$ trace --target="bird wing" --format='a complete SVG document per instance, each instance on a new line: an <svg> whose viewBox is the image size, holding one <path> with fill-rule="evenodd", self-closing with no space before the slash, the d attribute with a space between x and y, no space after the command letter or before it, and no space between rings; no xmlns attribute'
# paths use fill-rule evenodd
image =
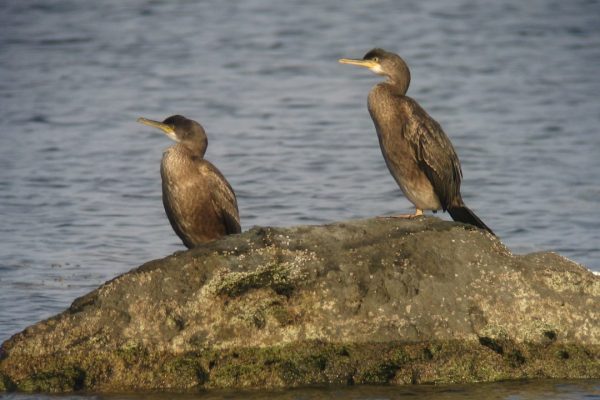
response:
<svg viewBox="0 0 600 400"><path fill-rule="evenodd" d="M206 176L213 181L210 186L212 189L210 194L212 203L214 208L220 215L226 229L226 234L240 233L241 231L240 221L238 207L235 193L229 183L217 168L211 163L205 160L204 167L209 169L210 172Z"/></svg>
<svg viewBox="0 0 600 400"><path fill-rule="evenodd" d="M163 196L162 196L165 212L170 223L177 236L182 240L186 247L191 248L195 245L186 233L184 227L181 226L182 221L177 216L179 211L174 208L175 201L170 197L169 193L165 191L164 184L163 187Z"/></svg>
<svg viewBox="0 0 600 400"><path fill-rule="evenodd" d="M439 124L415 101L407 97L403 96L407 106L406 112L409 118L405 118L405 125L402 130L405 138L411 145L417 162L430 181L436 194L440 200L443 210L460 200L460 187L462 172L459 160L453 145Z"/></svg>

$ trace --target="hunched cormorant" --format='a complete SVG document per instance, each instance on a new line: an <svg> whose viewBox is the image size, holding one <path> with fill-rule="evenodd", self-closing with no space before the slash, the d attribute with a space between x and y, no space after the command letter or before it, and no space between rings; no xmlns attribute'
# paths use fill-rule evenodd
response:
<svg viewBox="0 0 600 400"><path fill-rule="evenodd" d="M160 129L171 139L178 142L164 152L161 164L162 194L163 204L168 218L174 231L188 248L217 239L225 235L241 232L236 196L232 188L218 169L211 163L203 158L207 148L208 141L203 127L197 122L179 115L173 115L160 122L139 117L137 122Z"/></svg>

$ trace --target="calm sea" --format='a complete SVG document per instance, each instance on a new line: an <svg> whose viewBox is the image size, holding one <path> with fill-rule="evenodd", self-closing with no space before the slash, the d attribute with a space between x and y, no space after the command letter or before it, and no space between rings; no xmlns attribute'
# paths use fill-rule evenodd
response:
<svg viewBox="0 0 600 400"><path fill-rule="evenodd" d="M440 122L458 150L464 171L463 198L515 253L552 250L600 272L600 20L600 2L583 0L507 0L491 2L468 0L285 1L251 0L241 2L129 0L1 0L0 5L0 197L0 342L31 324L63 310L72 300L120 273L183 248L169 226L161 204L159 166L162 151L171 143L165 136L135 122L139 115L159 120L177 112L202 122L209 136L208 158L220 168L237 192L243 226L312 224L412 211L385 167L366 105L367 92L380 79L365 70L337 64L339 57L359 57L376 45L402 54L412 69L411 94ZM545 387L557 398L579 399L579 386ZM396 398L374 388L370 394L347 394L353 398ZM281 398L308 398L312 395L297 392ZM416 391L419 400L431 395Z"/></svg>

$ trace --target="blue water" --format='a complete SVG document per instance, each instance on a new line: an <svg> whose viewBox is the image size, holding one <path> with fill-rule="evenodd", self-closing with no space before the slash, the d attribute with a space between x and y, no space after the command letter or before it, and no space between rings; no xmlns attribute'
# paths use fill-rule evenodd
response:
<svg viewBox="0 0 600 400"><path fill-rule="evenodd" d="M144 262L183 249L165 217L160 198L159 162L169 139L135 122L139 115L159 120L177 112L202 122L210 138L207 158L217 165L236 190L244 230L252 226L312 224L412 211L385 167L366 105L367 92L380 79L366 70L337 64L339 57L359 57L376 45L402 54L413 71L410 94L441 123L457 149L464 170L463 198L515 253L552 250L600 272L600 74L600 2L579 0L431 1L288 1L250 0L242 2L202 1L103 0L92 2L61 0L4 0L0 2L0 195L0 342L33 323L63 310L71 301L109 279Z"/></svg>

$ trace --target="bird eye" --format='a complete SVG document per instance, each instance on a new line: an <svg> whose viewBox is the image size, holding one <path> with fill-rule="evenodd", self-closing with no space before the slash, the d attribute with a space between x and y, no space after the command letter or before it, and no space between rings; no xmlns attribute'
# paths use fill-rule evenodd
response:
<svg viewBox="0 0 600 400"><path fill-rule="evenodd" d="M372 61L377 62L379 62L379 58L378 57L374 57L373 56Z"/></svg>

